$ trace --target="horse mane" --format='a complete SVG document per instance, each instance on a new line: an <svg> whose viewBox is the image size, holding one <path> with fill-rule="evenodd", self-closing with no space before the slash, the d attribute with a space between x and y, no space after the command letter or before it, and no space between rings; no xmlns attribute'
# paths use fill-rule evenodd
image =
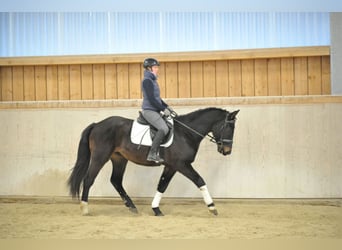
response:
<svg viewBox="0 0 342 250"><path fill-rule="evenodd" d="M190 122L202 115L204 113L213 112L211 111L216 111L227 112L226 110L218 108L213 107L209 107L209 108L200 109L189 113L187 114L181 115L177 117L180 121L186 122Z"/></svg>

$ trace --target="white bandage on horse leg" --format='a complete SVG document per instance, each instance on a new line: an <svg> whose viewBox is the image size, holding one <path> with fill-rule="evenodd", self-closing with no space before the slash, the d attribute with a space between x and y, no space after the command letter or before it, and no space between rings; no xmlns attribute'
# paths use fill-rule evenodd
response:
<svg viewBox="0 0 342 250"><path fill-rule="evenodd" d="M200 190L202 194L204 200L207 206L208 205L209 205L213 203L213 201L209 193L208 189L206 185L205 185L201 187L200 186Z"/></svg>
<svg viewBox="0 0 342 250"><path fill-rule="evenodd" d="M88 206L88 202L81 201L80 206L82 213L82 215L88 215L89 213Z"/></svg>
<svg viewBox="0 0 342 250"><path fill-rule="evenodd" d="M152 208L156 208L159 207L160 201L162 197L163 194L157 191L152 202Z"/></svg>

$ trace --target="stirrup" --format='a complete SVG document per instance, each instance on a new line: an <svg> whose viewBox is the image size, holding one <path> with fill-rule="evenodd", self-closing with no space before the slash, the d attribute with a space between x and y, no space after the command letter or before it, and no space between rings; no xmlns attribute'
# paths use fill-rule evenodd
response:
<svg viewBox="0 0 342 250"><path fill-rule="evenodd" d="M156 163L163 163L164 161L165 160L158 155L154 156L156 157L152 156L149 155L147 158L147 161L152 161Z"/></svg>

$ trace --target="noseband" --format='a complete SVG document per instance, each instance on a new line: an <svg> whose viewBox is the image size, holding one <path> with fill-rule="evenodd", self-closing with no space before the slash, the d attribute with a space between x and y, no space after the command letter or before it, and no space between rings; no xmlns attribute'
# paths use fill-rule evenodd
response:
<svg viewBox="0 0 342 250"><path fill-rule="evenodd" d="M220 129L220 139L217 141L215 137L207 135L212 138L210 140L210 141L218 145L230 145L234 142L233 141L232 139L224 139L223 136L223 132L226 127L230 124L234 124L236 119L232 120L229 120L229 114L227 114L224 122Z"/></svg>

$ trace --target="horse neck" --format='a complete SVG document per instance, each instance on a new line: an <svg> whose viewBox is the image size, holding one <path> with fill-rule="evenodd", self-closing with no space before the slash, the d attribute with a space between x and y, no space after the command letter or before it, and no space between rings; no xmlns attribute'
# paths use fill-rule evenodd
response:
<svg viewBox="0 0 342 250"><path fill-rule="evenodd" d="M216 109L207 109L209 110L204 110L196 115L195 118L190 121L189 124L190 127L202 134L205 135L212 131L214 124L221 120L222 120L222 110Z"/></svg>

